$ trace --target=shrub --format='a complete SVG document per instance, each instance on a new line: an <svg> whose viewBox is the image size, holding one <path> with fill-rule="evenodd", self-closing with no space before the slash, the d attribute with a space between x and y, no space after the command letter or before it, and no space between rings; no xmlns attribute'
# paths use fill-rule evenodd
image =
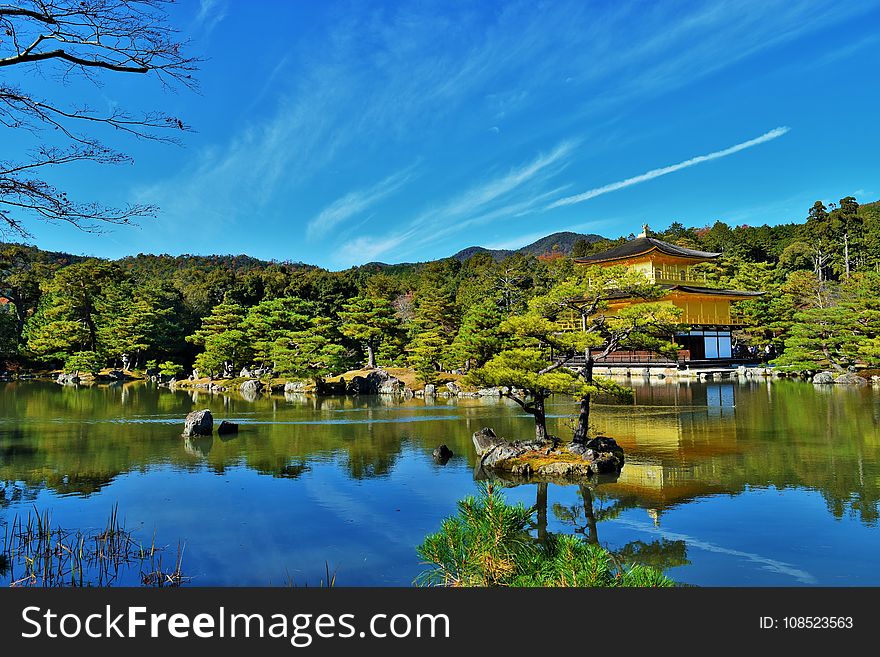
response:
<svg viewBox="0 0 880 657"><path fill-rule="evenodd" d="M609 552L578 537L552 534L542 541L532 538L528 529L533 523L533 510L521 504L511 505L490 485L482 485L479 496L466 498L458 503L458 514L443 520L440 531L427 537L417 549L418 553L431 567L417 578L416 585L468 586L563 587L667 587L675 584L658 570L649 567L614 565Z"/></svg>
<svg viewBox="0 0 880 657"><path fill-rule="evenodd" d="M74 353L67 358L64 364L64 372L74 374L85 373L96 374L100 371L104 364L104 359L97 353L93 351L80 351Z"/></svg>
<svg viewBox="0 0 880 657"><path fill-rule="evenodd" d="M170 378L176 378L183 374L184 370L183 367L170 361L165 361L159 365L159 371L160 375Z"/></svg>

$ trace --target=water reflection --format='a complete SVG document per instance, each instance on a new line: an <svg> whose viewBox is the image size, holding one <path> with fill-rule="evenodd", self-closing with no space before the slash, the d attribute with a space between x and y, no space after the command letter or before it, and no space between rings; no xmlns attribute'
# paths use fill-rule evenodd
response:
<svg viewBox="0 0 880 657"><path fill-rule="evenodd" d="M5 384L0 391L0 483L0 519L35 502L48 507L70 498L65 512L83 518L98 504L101 517L115 500L124 508L137 506L144 519L159 516L172 541L197 526L214 541L192 538L192 554L211 554L215 562L247 558L238 523L259 534L261 543L279 541L269 567L279 574L291 559L323 565L329 556L373 564L348 573L349 583L408 583L417 567L413 546L453 511L455 500L473 493L475 459L470 435L486 425L505 437L529 436L531 419L502 399L387 400L368 397L312 397L293 393L248 401L236 394L171 391L141 384L80 388L33 382ZM598 405L594 417L598 430L617 439L626 451L626 464L618 479L585 486L528 483L510 489L513 497L538 506L536 536L562 531L576 532L630 559L699 574L720 559L759 554L754 564L773 562L778 572L806 572L804 551L827 558L872 559L880 545L877 525L880 483L880 395L875 388L815 387L798 382L647 382L636 377L634 405ZM191 439L181 438L183 416L198 408L211 408L217 422L224 419L240 424L239 434ZM548 406L550 430L564 436L576 408L560 398ZM774 539L779 525L824 527L790 545ZM444 442L455 454L444 468L432 460L432 451ZM212 502L231 488L240 492L219 516ZM723 575L727 564L704 576L709 583L733 583ZM176 497L188 498L189 506L170 515L168 502ZM719 521L726 513L739 528L734 535ZM869 582L880 583L880 573L872 568ZM208 581L230 583L213 572Z"/></svg>

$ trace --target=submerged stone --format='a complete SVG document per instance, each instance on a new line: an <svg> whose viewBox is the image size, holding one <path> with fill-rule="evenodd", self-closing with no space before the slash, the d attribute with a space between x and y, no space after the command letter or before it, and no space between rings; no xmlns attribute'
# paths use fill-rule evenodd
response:
<svg viewBox="0 0 880 657"><path fill-rule="evenodd" d="M239 425L235 423L224 420L218 425L217 433L220 435L232 434L237 433L239 429Z"/></svg>
<svg viewBox="0 0 880 657"><path fill-rule="evenodd" d="M450 459L454 455L451 449L445 444L441 444L436 448L433 451L432 455L434 460L441 465L445 465Z"/></svg>

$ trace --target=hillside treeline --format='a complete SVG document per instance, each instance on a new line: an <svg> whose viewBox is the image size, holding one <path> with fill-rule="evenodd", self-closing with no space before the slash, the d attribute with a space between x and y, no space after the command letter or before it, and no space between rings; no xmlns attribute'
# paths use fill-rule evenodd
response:
<svg viewBox="0 0 880 657"><path fill-rule="evenodd" d="M138 255L114 261L49 252L23 244L0 245L0 356L6 369L63 368L69 371L95 371L103 367L160 368L168 377L189 374L193 367L210 376L244 368L270 370L283 375L318 378L363 364L413 366L428 381L432 372L471 368L486 363L504 339L497 330L505 319L526 312L530 299L547 293L581 269L571 258L605 250L633 236L622 236L615 240L577 241L571 249L551 246L545 255L514 254L499 260L479 251L463 261L452 258L420 264L363 266L335 272L299 263L267 262L244 256L184 256ZM766 291L765 296L739 304L748 324L736 332L737 342L779 355L777 364L799 370L875 366L880 357L880 204L859 205L851 196L827 207L819 202L805 210L803 221L773 226L731 226L721 221L696 229L675 222L653 235L676 244L725 254L720 260L700 265L708 286Z"/></svg>

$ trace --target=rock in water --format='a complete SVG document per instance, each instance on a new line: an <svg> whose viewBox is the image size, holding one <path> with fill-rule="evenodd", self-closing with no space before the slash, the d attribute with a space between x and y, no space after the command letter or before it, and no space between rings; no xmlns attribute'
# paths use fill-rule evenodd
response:
<svg viewBox="0 0 880 657"><path fill-rule="evenodd" d="M218 435L222 435L238 433L239 427L237 423L230 422L223 420L218 426L217 431Z"/></svg>
<svg viewBox="0 0 880 657"><path fill-rule="evenodd" d="M568 450L573 453L581 455L584 459L589 461L593 467L594 472L601 474L619 472L624 464L624 451L612 437L599 436L589 440L585 443L569 443Z"/></svg>
<svg viewBox="0 0 880 657"><path fill-rule="evenodd" d="M390 377L381 384L377 390L378 394L403 394L404 392L405 386L402 381L394 377Z"/></svg>
<svg viewBox="0 0 880 657"><path fill-rule="evenodd" d="M502 390L498 387L490 387L488 388L483 388L478 390L477 392L479 396L498 397L502 395Z"/></svg>
<svg viewBox="0 0 880 657"><path fill-rule="evenodd" d="M498 437L491 429L485 428L473 434L473 442L480 461L480 468L510 472L515 475L530 478L534 476L551 479L577 480L594 475L619 474L624 464L624 451L614 439L602 436L594 438L584 443L571 443L565 448L559 447L554 438L543 440L517 441L510 442Z"/></svg>
<svg viewBox="0 0 880 657"><path fill-rule="evenodd" d="M451 381L446 384L446 387L452 396L458 396L461 391L461 387L453 381Z"/></svg>
<svg viewBox="0 0 880 657"><path fill-rule="evenodd" d="M424 388L424 397L434 397L436 393L436 387L432 384L426 384Z"/></svg>
<svg viewBox="0 0 880 657"><path fill-rule="evenodd" d="M359 376L354 376L345 386L345 392L350 395L371 394L371 388L370 383L367 378Z"/></svg>
<svg viewBox="0 0 880 657"><path fill-rule="evenodd" d="M487 427L480 430L474 433L472 438L474 443L477 456L481 456L487 451L497 444L499 440L497 436L492 429Z"/></svg>
<svg viewBox="0 0 880 657"><path fill-rule="evenodd" d="M240 386L240 392L244 394L257 394L262 390L263 386L262 382L258 380L249 380L244 382Z"/></svg>
<svg viewBox="0 0 880 657"><path fill-rule="evenodd" d="M437 463L441 465L445 465L453 455L453 451L447 447L449 446L442 444L435 448L432 454L433 458Z"/></svg>
<svg viewBox="0 0 880 657"><path fill-rule="evenodd" d="M814 375L812 379L812 383L817 384L831 384L835 383L835 378L833 372L824 371L818 373Z"/></svg>
<svg viewBox="0 0 880 657"><path fill-rule="evenodd" d="M213 418L210 410L205 409L198 411L193 411L186 416L183 436L187 437L192 436L208 436L212 435L213 429Z"/></svg>
<svg viewBox="0 0 880 657"><path fill-rule="evenodd" d="M837 377L832 381L836 384L859 385L865 385L869 382L865 378L853 373L846 373Z"/></svg>

